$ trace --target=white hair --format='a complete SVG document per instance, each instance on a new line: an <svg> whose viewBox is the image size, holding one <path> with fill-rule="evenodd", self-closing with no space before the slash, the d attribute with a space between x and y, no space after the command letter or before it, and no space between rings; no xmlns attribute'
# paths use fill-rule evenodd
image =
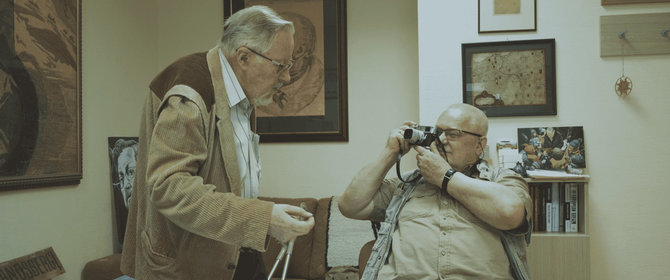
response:
<svg viewBox="0 0 670 280"><path fill-rule="evenodd" d="M236 12L225 21L223 35L219 43L225 56L228 57L237 51L239 47L246 46L256 51L263 53L270 49L274 40L279 32L284 29L294 34L294 30L293 23L282 18L273 10L265 6L252 6Z"/></svg>

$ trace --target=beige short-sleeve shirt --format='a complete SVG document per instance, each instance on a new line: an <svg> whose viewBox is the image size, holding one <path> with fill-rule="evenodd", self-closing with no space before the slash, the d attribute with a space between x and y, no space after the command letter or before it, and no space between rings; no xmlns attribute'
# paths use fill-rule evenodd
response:
<svg viewBox="0 0 670 280"><path fill-rule="evenodd" d="M423 183L418 185L401 211L398 216L398 224L395 231L388 263L383 266L378 276L379 280L395 279L512 279L509 268L509 262L501 242L499 231L478 218L459 202L433 185ZM484 163L477 166L480 172L478 178L500 183L514 190L524 203L526 211L526 222L518 229L520 235L524 234L531 216L531 203L527 184L523 178L509 169L501 169L491 173ZM375 197L374 202L377 213L372 216L380 217L379 212L386 208L400 181L395 178L385 180Z"/></svg>

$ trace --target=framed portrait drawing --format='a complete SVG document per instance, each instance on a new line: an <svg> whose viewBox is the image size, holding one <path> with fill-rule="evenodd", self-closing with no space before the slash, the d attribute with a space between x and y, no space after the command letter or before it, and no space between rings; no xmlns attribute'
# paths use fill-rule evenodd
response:
<svg viewBox="0 0 670 280"><path fill-rule="evenodd" d="M537 30L536 9L536 0L478 0L478 33L504 32L531 31Z"/></svg>
<svg viewBox="0 0 670 280"><path fill-rule="evenodd" d="M31 1L2 1L0 5L0 43L3 50L0 54L0 84L3 88L0 92L0 190L53 185L67 185L78 184L82 177L81 92L81 0L45 0L36 5Z"/></svg>
<svg viewBox="0 0 670 280"><path fill-rule="evenodd" d="M110 162L110 175L113 194L115 215L116 233L118 244L123 244L124 236L128 213L128 209L133 188L136 166L138 147L139 137L108 137L108 150Z"/></svg>
<svg viewBox="0 0 670 280"><path fill-rule="evenodd" d="M510 41L462 44L463 102L476 106L485 112L488 117L518 116L556 115L555 48L555 39L542 39L540 40Z"/></svg>
<svg viewBox="0 0 670 280"><path fill-rule="evenodd" d="M293 22L295 28L293 58L294 64L290 71L291 80L283 85L273 93L272 103L257 107L252 118L252 127L260 136L260 142L300 142L323 141L348 141L347 78L346 29L346 0L224 0L224 17L228 18L232 13L249 6L262 5L270 7L286 20Z"/></svg>

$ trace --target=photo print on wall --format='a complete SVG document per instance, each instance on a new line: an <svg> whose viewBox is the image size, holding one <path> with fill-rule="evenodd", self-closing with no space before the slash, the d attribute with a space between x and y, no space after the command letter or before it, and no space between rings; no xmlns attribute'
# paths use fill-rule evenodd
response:
<svg viewBox="0 0 670 280"><path fill-rule="evenodd" d="M110 160L110 176L112 183L113 194L117 235L119 243L123 244L124 237L129 205L134 181L136 161L138 145L138 137L108 137L108 149Z"/></svg>
<svg viewBox="0 0 670 280"><path fill-rule="evenodd" d="M572 126L570 127L546 127L524 128L518 128L518 150L521 156L523 164L526 170L544 169L547 170L564 170L570 173L577 174L581 174L586 167L585 154L585 148L583 127L579 126Z"/></svg>

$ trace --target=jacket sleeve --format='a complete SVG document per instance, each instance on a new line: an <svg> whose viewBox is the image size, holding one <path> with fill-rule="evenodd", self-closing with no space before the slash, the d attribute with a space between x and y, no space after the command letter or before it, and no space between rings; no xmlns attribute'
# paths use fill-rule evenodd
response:
<svg viewBox="0 0 670 280"><path fill-rule="evenodd" d="M208 158L207 139L204 114L194 102L183 96L176 95L168 97L159 112L149 149L147 176L152 205L159 212L176 225L192 233L229 244L263 251L272 213L273 203L254 199L245 199L230 193L216 192L216 186L204 183L203 177L197 175L200 168Z"/></svg>

